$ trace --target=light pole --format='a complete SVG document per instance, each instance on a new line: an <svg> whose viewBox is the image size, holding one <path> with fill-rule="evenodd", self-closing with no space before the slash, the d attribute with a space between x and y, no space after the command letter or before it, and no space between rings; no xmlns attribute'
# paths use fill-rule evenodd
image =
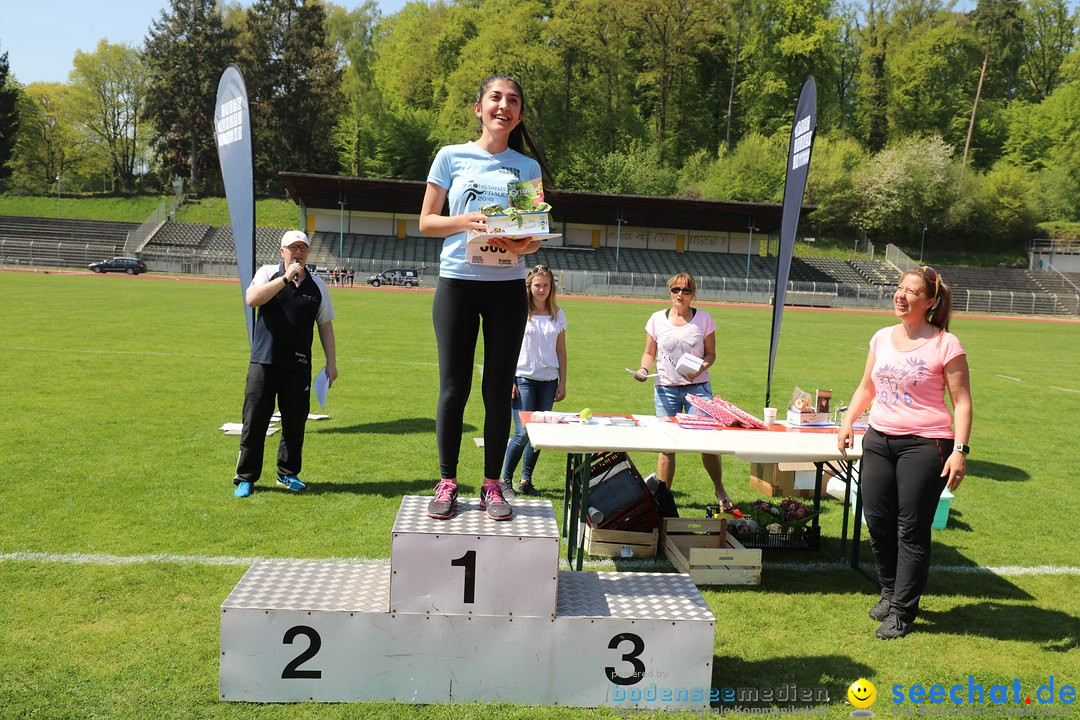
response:
<svg viewBox="0 0 1080 720"><path fill-rule="evenodd" d="M927 226L925 223L922 230L922 237L920 247L920 251L919 262L922 263L923 261L923 254L925 242L925 237Z"/></svg>
<svg viewBox="0 0 1080 720"><path fill-rule="evenodd" d="M344 212L345 200L343 198L338 201L340 207L339 224L339 264L343 261L342 257L343 255L343 241L344 219Z"/></svg>
<svg viewBox="0 0 1080 720"><path fill-rule="evenodd" d="M755 226L753 218L751 218L748 224L749 234L747 252L746 275L746 279L749 279L750 271L750 261L752 242L753 233Z"/></svg>
<svg viewBox="0 0 1080 720"><path fill-rule="evenodd" d="M615 268L615 272L619 273L619 254L621 242L621 226L626 220L624 219L622 210L620 210L617 219L616 217L617 227L617 240L616 247Z"/></svg>
<svg viewBox="0 0 1080 720"><path fill-rule="evenodd" d="M60 185L61 177L59 173L56 175L57 191L57 198L58 202L57 209L57 217L60 218L61 216L61 206L60 202L61 198L61 189Z"/></svg>

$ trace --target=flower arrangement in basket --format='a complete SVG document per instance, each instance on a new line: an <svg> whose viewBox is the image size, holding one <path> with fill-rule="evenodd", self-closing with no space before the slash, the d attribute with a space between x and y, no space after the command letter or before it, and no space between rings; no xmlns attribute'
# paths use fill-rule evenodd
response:
<svg viewBox="0 0 1080 720"><path fill-rule="evenodd" d="M759 528L765 528L769 533L784 534L799 534L803 533L808 522L814 517L815 513L811 507L793 498L781 499L778 504L759 499L752 502L749 509L750 518L754 520Z"/></svg>

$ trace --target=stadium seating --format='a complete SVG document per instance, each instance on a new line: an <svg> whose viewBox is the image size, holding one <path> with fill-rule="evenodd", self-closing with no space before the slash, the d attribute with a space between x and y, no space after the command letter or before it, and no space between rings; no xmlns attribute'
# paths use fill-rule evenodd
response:
<svg viewBox="0 0 1080 720"><path fill-rule="evenodd" d="M1030 275L1034 272L1024 269L951 266L940 265L935 268L954 291L965 290L987 290L1032 293L1044 292Z"/></svg>
<svg viewBox="0 0 1080 720"><path fill-rule="evenodd" d="M544 264L558 271L579 271L608 274L608 280L616 285L661 286L668 276L685 271L697 276L705 287L745 280L759 288L775 277L776 257L605 247L597 248L544 245L529 261ZM135 248L124 248L129 233L139 227L137 223L126 223L0 216L0 263L33 264L60 267L79 267L108 257L134 253ZM1056 273L1014 268L982 268L940 265L936 267L955 290L957 308L972 311L1076 314L1080 273ZM313 235L309 263L321 269L346 266L359 273L402 267L437 268L443 244L442 239L319 232ZM893 265L877 260L794 257L789 276L798 292L859 297L886 292L898 281L900 273ZM231 228L203 224L165 222L149 240L139 256L148 260L180 261L181 272L199 272L204 262L218 268L236 263ZM278 262L279 239L286 228L259 227L255 229L256 264Z"/></svg>
<svg viewBox="0 0 1080 720"><path fill-rule="evenodd" d="M43 262L58 267L84 267L90 263L124 254L128 233L138 228L139 223L133 223L5 216L0 216L0 258L5 264Z"/></svg>

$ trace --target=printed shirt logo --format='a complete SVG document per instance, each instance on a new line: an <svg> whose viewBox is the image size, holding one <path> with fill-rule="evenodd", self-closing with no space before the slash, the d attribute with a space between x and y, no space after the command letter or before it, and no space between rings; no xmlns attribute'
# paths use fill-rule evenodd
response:
<svg viewBox="0 0 1080 720"><path fill-rule="evenodd" d="M473 182L469 182L463 193L463 198L465 203L470 203L476 199L481 195L481 191L477 183Z"/></svg>
<svg viewBox="0 0 1080 720"><path fill-rule="evenodd" d="M685 326L674 326L674 330L664 332L657 340L658 356L672 367L676 366L678 361L684 354L689 353L696 356L702 353L704 342L704 334L698 326L693 324L689 324Z"/></svg>
<svg viewBox="0 0 1080 720"><path fill-rule="evenodd" d="M925 377L927 370L925 361L918 358L909 358L906 363L896 366L887 363L880 366L873 373L875 384L879 389L878 398L886 405L903 403L909 405L913 404L913 400L908 390L914 387Z"/></svg>

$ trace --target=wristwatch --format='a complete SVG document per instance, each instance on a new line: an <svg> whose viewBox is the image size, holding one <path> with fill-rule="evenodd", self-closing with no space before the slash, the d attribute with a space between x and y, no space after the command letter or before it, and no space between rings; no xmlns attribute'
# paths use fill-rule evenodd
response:
<svg viewBox="0 0 1080 720"><path fill-rule="evenodd" d="M971 449L969 444L958 443L954 445L954 450L960 452L965 455L969 454Z"/></svg>

